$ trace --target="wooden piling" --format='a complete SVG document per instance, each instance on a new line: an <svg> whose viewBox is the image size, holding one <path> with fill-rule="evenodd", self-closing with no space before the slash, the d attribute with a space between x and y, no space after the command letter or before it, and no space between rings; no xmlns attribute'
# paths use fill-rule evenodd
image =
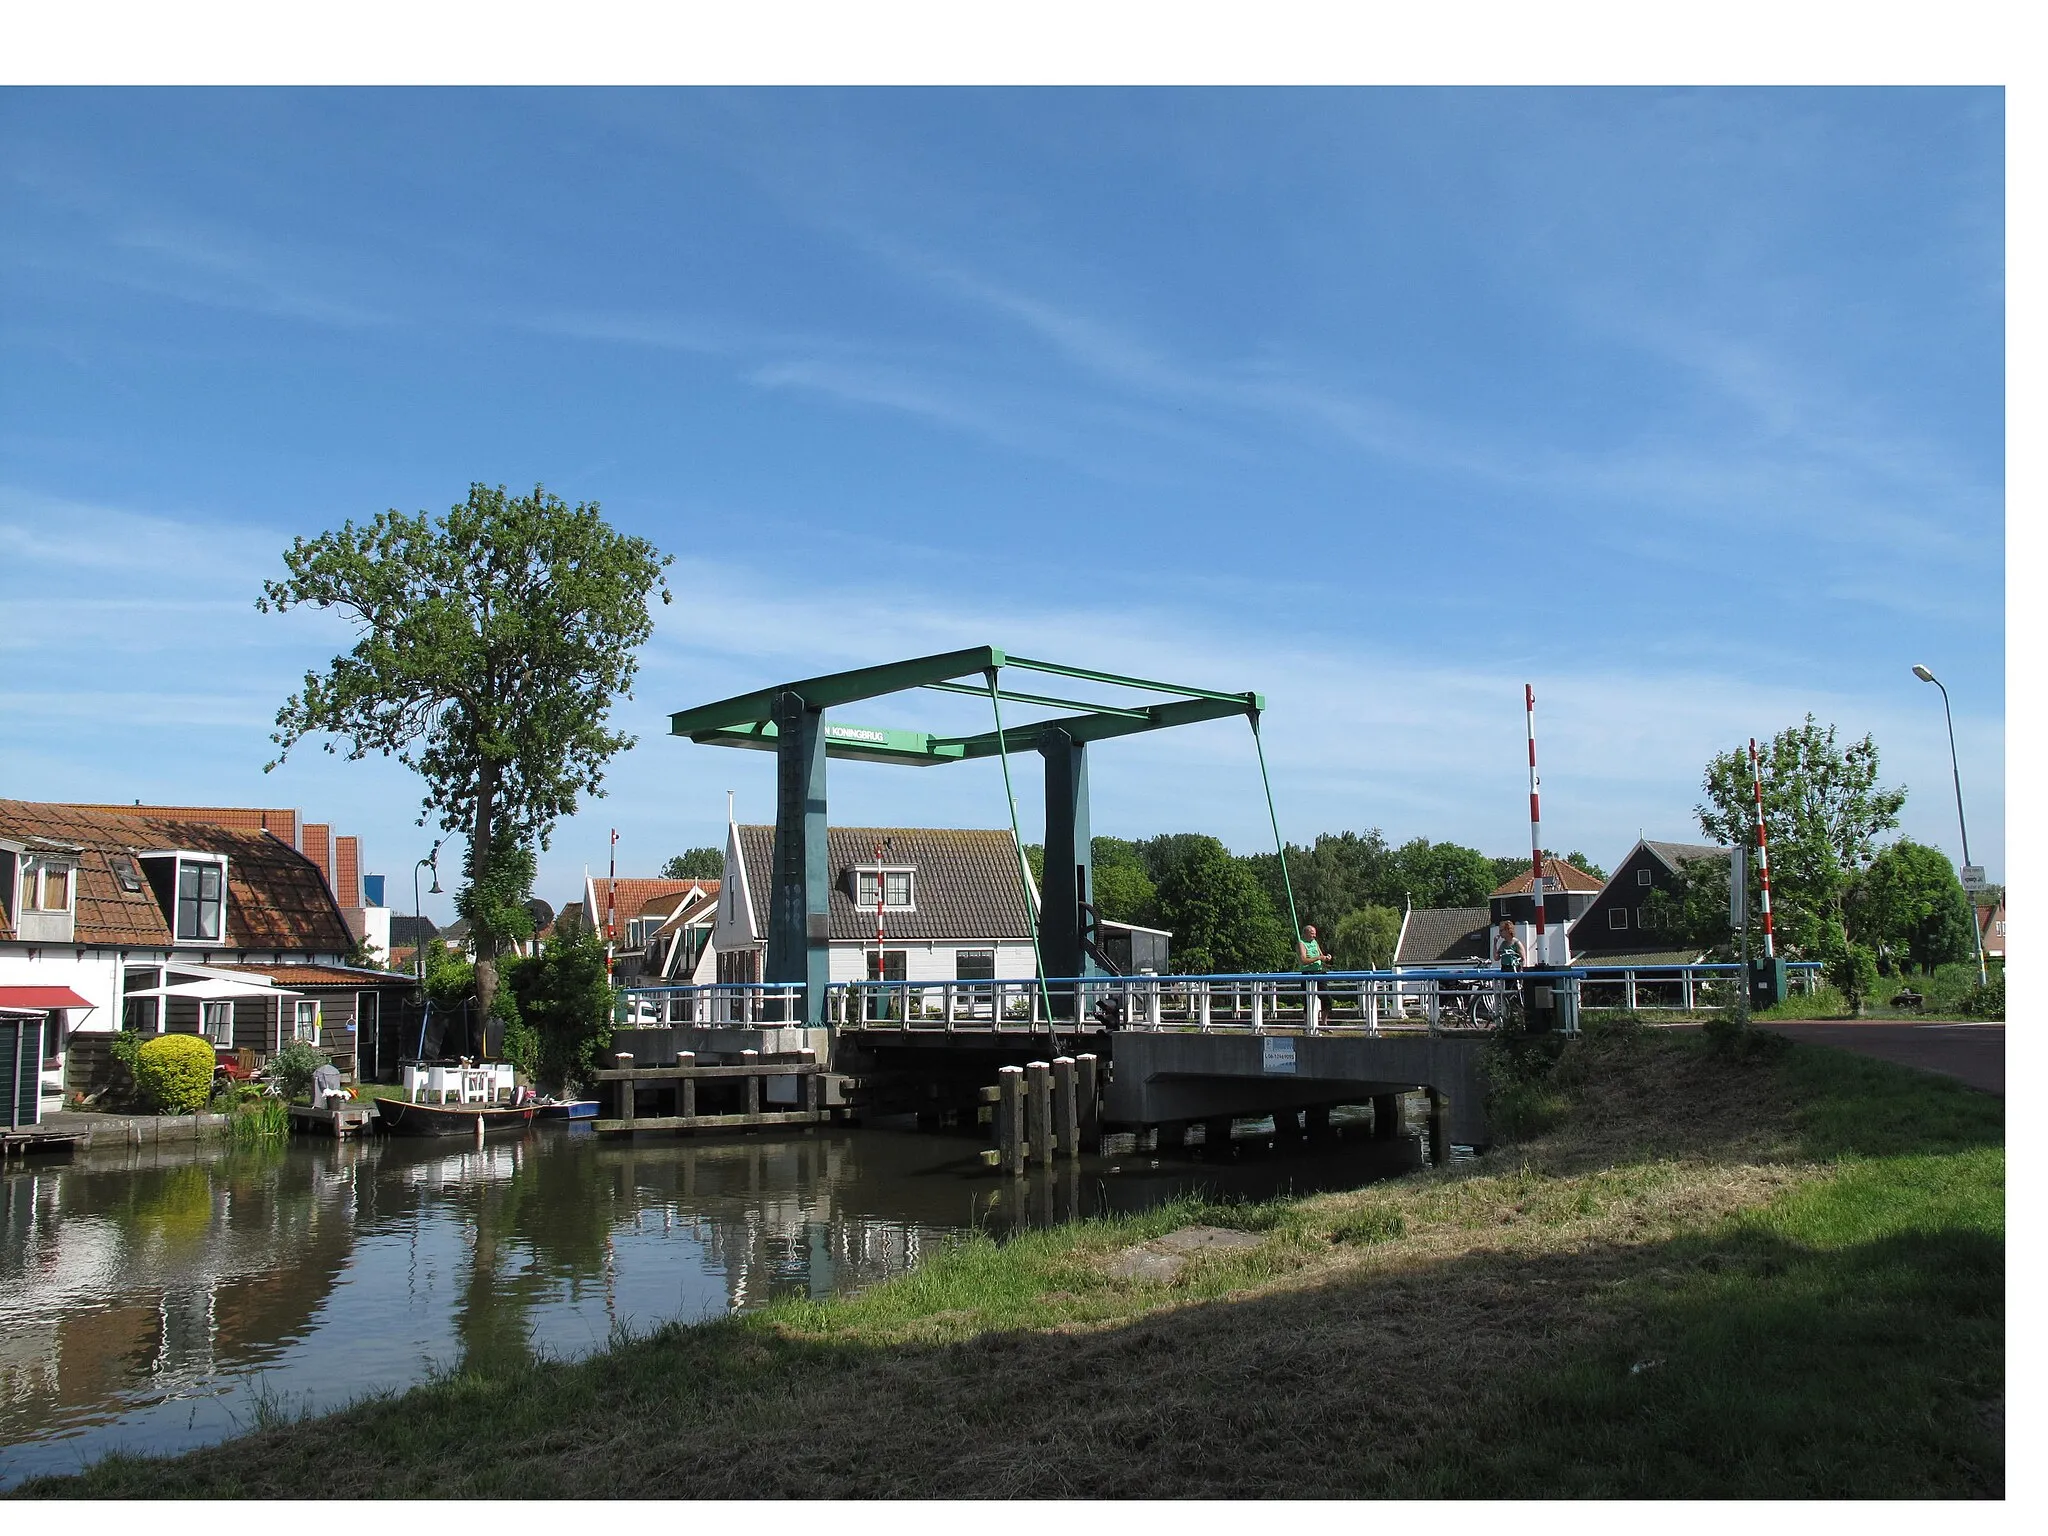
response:
<svg viewBox="0 0 2048 1536"><path fill-rule="evenodd" d="M686 1075L679 1079L678 1098L678 1114L686 1118L696 1115L696 1079ZM677 1063L679 1068L693 1068L695 1064L695 1052L678 1052Z"/></svg>
<svg viewBox="0 0 2048 1536"><path fill-rule="evenodd" d="M1297 1142L1302 1138L1300 1111L1292 1108L1275 1109L1272 1116L1274 1121L1276 1142L1285 1145Z"/></svg>
<svg viewBox="0 0 2048 1536"><path fill-rule="evenodd" d="M619 1119L630 1124L635 1118L636 1083L630 1077L619 1080ZM629 1052L619 1052L615 1054L617 1070L630 1073L634 1066L634 1054Z"/></svg>
<svg viewBox="0 0 2048 1536"><path fill-rule="evenodd" d="M1101 1116L1099 1059L1094 1053L1083 1053L1075 1058L1076 1092L1079 1103L1079 1146L1092 1154L1101 1151Z"/></svg>
<svg viewBox="0 0 2048 1536"><path fill-rule="evenodd" d="M1205 1131L1205 1145L1211 1155L1228 1155L1233 1145L1234 1117L1213 1117L1204 1121Z"/></svg>
<svg viewBox="0 0 2048 1536"><path fill-rule="evenodd" d="M1429 1157L1433 1167L1445 1167L1450 1159L1450 1140L1449 1136L1451 1095L1433 1087L1427 1091L1429 1104L1428 1124Z"/></svg>
<svg viewBox="0 0 2048 1536"><path fill-rule="evenodd" d="M1042 1164L1050 1164L1053 1156L1053 1127L1051 1083L1051 1066L1046 1060L1026 1063L1027 1123L1026 1135L1031 1159Z"/></svg>
<svg viewBox="0 0 2048 1536"><path fill-rule="evenodd" d="M1021 1176L1025 1169L1025 1133L1024 1124L1025 1076L1023 1068L1011 1065L999 1069L997 1111L998 1145L1002 1167L1011 1174Z"/></svg>
<svg viewBox="0 0 2048 1536"><path fill-rule="evenodd" d="M1332 1106L1325 1104L1311 1106L1306 1109L1306 1133L1311 1146L1326 1147L1332 1140L1331 1116Z"/></svg>
<svg viewBox="0 0 2048 1536"><path fill-rule="evenodd" d="M744 1114L753 1115L761 1114L761 1081L758 1075L749 1075L744 1080ZM756 1050L748 1049L741 1052L741 1066L746 1067L759 1067L761 1054Z"/></svg>
<svg viewBox="0 0 2048 1536"><path fill-rule="evenodd" d="M1080 1149L1080 1119L1077 1090L1076 1065L1074 1057L1056 1057L1052 1064L1052 1109L1053 1131L1057 1155L1070 1159L1078 1156Z"/></svg>

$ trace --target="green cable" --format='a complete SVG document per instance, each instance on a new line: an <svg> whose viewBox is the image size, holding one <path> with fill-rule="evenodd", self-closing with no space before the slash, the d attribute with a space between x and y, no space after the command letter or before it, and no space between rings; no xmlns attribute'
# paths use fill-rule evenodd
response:
<svg viewBox="0 0 2048 1536"><path fill-rule="evenodd" d="M1298 948L1302 942L1301 932L1285 854L1285 846L1281 838L1260 734L1258 711L1252 710L1248 714L1257 752L1267 801L1289 908L1290 921L1293 926Z"/></svg>
<svg viewBox="0 0 2048 1536"><path fill-rule="evenodd" d="M1037 904L1033 897L1028 861L1023 850L1001 715L998 686L998 669L992 668L985 673L994 713L995 725L1015 848L1018 854L1038 982L1049 1031L1054 1030L1055 1024L1039 941Z"/></svg>

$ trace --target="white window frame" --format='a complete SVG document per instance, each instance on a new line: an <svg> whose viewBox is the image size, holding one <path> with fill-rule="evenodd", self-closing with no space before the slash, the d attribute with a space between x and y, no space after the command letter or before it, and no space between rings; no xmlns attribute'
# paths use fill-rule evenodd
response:
<svg viewBox="0 0 2048 1536"><path fill-rule="evenodd" d="M320 1002L316 999L295 999L292 1003L292 1040L315 1045L319 1044L320 1026ZM307 1026L305 1022L307 1009L311 1011L310 1033L306 1033Z"/></svg>
<svg viewBox="0 0 2048 1536"><path fill-rule="evenodd" d="M883 911L912 912L916 911L916 881L914 868L909 866L855 866L854 873L854 904L863 910L874 910L879 893ZM905 882L907 900L900 902L886 900L888 879L900 875ZM878 882L880 886L867 884L871 881Z"/></svg>
<svg viewBox="0 0 2048 1536"><path fill-rule="evenodd" d="M1610 931L1623 931L1629 927L1628 916L1628 909L1618 906L1609 909L1608 920L1608 927Z"/></svg>
<svg viewBox="0 0 2048 1536"><path fill-rule="evenodd" d="M1645 867L1636 870L1636 885L1645 887L1653 885L1654 881L1653 872L1649 868Z"/></svg>
<svg viewBox="0 0 2048 1536"><path fill-rule="evenodd" d="M226 860L193 857L181 855L175 860L172 883L172 908L171 919L175 943L183 944L226 945L226 917L228 902L228 872ZM189 867L195 870L214 869L219 878L217 930L210 936L202 932L186 932L181 925L183 872Z"/></svg>
<svg viewBox="0 0 2048 1536"><path fill-rule="evenodd" d="M201 1001L201 1034L217 1047L232 1048L234 1043L234 1005L232 1001Z"/></svg>

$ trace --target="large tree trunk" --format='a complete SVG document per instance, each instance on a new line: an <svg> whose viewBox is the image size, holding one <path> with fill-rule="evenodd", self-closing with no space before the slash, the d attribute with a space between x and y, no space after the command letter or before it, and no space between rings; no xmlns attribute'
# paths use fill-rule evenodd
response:
<svg viewBox="0 0 2048 1536"><path fill-rule="evenodd" d="M479 1056L487 1054L491 1011L499 986L497 965L498 935L485 922L472 921L472 940L475 951L474 973L477 992ZM472 887L481 880L488 870L494 832L496 765L486 759L480 774L471 845L470 876Z"/></svg>

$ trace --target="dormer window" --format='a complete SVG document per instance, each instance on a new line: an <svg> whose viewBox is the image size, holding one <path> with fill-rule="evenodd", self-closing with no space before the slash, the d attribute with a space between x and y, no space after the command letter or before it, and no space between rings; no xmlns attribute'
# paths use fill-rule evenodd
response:
<svg viewBox="0 0 2048 1536"><path fill-rule="evenodd" d="M44 912L59 913L70 911L72 891L72 870L59 866L45 866L36 872L40 877L32 882L30 908Z"/></svg>
<svg viewBox="0 0 2048 1536"><path fill-rule="evenodd" d="M915 909L914 871L908 868L866 868L855 870L854 897L856 905L864 910L873 909L879 901L883 910L911 911Z"/></svg>
<svg viewBox="0 0 2048 1536"><path fill-rule="evenodd" d="M179 859L177 869L175 936L177 942L220 942L222 938L225 897L225 866L222 862Z"/></svg>
<svg viewBox="0 0 2048 1536"><path fill-rule="evenodd" d="M133 857L123 854L110 856L109 864L121 890L130 893L139 893L143 888L143 879L138 865Z"/></svg>

